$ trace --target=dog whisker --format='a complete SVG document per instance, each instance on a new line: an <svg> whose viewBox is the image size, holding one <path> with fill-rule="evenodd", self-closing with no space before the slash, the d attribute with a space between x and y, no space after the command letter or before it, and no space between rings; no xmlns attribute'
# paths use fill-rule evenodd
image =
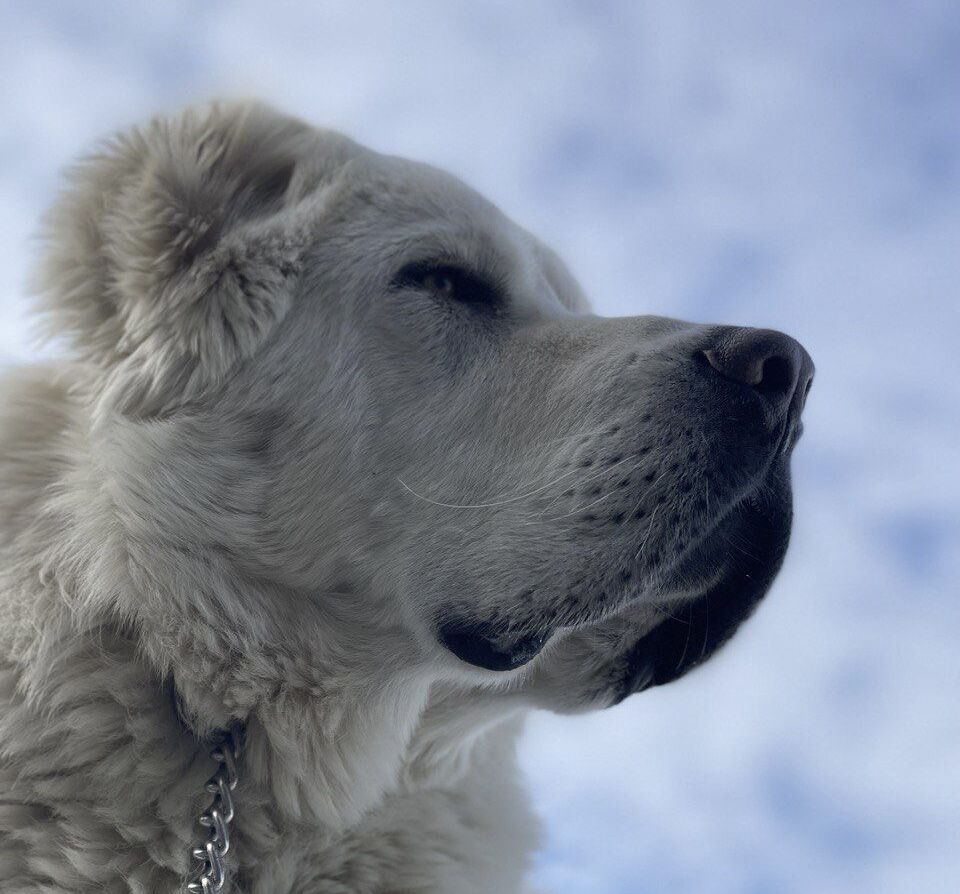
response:
<svg viewBox="0 0 960 894"><path fill-rule="evenodd" d="M492 508L525 500L543 491L570 476L575 474L576 470L568 470L553 480L529 492L515 496L483 503L467 504L450 503L434 500L417 492L408 485L398 476L396 480L407 491L416 498L426 503L442 508L466 510Z"/></svg>

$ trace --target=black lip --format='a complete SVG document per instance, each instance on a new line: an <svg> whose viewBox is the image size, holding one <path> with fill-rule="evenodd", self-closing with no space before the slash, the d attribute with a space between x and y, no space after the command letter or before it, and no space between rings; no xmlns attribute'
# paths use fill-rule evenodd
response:
<svg viewBox="0 0 960 894"><path fill-rule="evenodd" d="M611 704L617 704L633 693L672 682L706 661L731 638L739 627L754 611L768 591L782 564L789 541L792 518L792 502L788 475L784 469L767 479L758 496L745 500L711 541L710 549L718 549L731 541L724 535L732 524L739 541L750 544L749 552L738 550L725 557L729 568L720 581L707 589L701 596L676 609L676 613L661 621L632 647L626 657L627 668Z"/></svg>
<svg viewBox="0 0 960 894"><path fill-rule="evenodd" d="M439 639L448 650L464 662L484 669L498 672L515 670L533 659L541 650L549 638L549 633L526 635L512 638L498 632L483 622L472 623L456 621L442 624L439 629Z"/></svg>

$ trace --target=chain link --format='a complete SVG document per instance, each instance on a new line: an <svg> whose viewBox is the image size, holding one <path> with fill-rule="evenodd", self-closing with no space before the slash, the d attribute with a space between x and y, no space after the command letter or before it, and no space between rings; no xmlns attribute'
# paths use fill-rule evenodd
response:
<svg viewBox="0 0 960 894"><path fill-rule="evenodd" d="M186 885L186 891L190 894L215 894L224 890L226 875L224 859L230 848L229 828L234 816L234 807L231 794L237 783L237 762L239 758L239 729L225 732L222 742L211 751L211 756L220 766L205 785L206 791L213 795L210 805L199 817L199 824L209 830L209 836L202 845L193 849L191 853L197 864Z"/></svg>

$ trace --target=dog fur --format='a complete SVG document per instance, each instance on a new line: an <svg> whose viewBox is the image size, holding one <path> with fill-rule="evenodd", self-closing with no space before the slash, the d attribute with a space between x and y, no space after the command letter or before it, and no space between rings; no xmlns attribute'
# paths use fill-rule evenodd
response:
<svg viewBox="0 0 960 894"><path fill-rule="evenodd" d="M245 729L228 887L247 894L505 893L521 889L538 830L516 777L514 749L525 712L534 706L568 713L608 706L645 687L667 682L709 657L759 601L779 567L790 527L788 454L796 427L764 416L728 382L691 362L726 330L649 317L610 320L593 316L578 285L552 252L455 179L423 165L382 156L257 104L195 109L117 137L76 168L47 222L38 289L47 330L67 343L69 360L7 372L0 407L0 881L4 894L178 891L191 866L214 732L238 721Z"/></svg>

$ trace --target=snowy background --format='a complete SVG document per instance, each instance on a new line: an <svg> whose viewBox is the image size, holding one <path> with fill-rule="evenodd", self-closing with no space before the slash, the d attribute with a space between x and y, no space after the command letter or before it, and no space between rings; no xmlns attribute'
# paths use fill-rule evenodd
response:
<svg viewBox="0 0 960 894"><path fill-rule="evenodd" d="M960 3L886 0L711 2L461 2L61 3L5 2L0 13L0 362L30 358L24 284L39 215L52 198L62 166L106 132L194 99L254 93L317 123L335 126L376 148L437 163L457 173L559 249L605 314L661 313L690 319L779 327L803 340L817 363L818 373L795 462L797 526L785 570L756 618L721 656L691 678L580 720L537 716L523 745L523 763L548 832L534 880L556 894L892 892L935 894L960 891L960 273Z"/></svg>

